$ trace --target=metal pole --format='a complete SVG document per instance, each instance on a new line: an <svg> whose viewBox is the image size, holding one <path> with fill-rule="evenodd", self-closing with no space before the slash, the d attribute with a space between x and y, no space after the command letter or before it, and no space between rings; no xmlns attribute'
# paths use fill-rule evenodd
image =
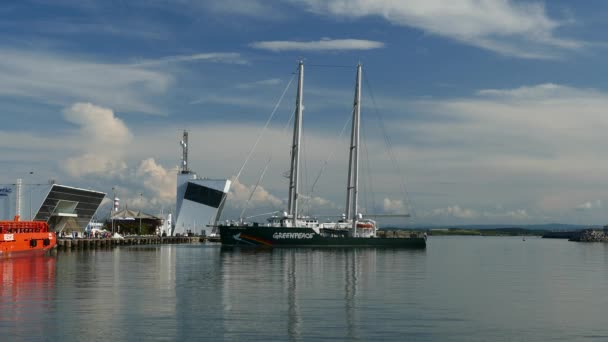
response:
<svg viewBox="0 0 608 342"><path fill-rule="evenodd" d="M358 204L358 179L359 159L360 149L359 151L360 139L360 121L361 99L361 78L362 68L361 64L358 64L357 69L357 76L355 98L355 109L353 121L353 126L354 142L355 142L353 154L353 171L352 175L353 179L352 201L352 207L353 222L352 226L353 230L353 234L356 238L357 234Z"/></svg>
<svg viewBox="0 0 608 342"><path fill-rule="evenodd" d="M115 189L116 188L112 187L113 197L112 201L111 214L112 232L113 235L114 233L114 217L115 203L116 197L115 193Z"/></svg>
<svg viewBox="0 0 608 342"><path fill-rule="evenodd" d="M29 215L30 221L33 221L32 212L32 188L33 184L29 184ZM30 171L29 174L32 175L35 173L32 171ZM32 182L31 177L30 178L30 182Z"/></svg>
<svg viewBox="0 0 608 342"><path fill-rule="evenodd" d="M142 215L141 217L142 212L140 208L139 214L140 218L139 227L139 235L141 235ZM143 204L143 193L140 193L140 198ZM141 205L140 203L140 207L141 209Z"/></svg>
<svg viewBox="0 0 608 342"><path fill-rule="evenodd" d="M289 196L289 212L293 217L293 227L297 227L299 181L300 153L302 123L303 107L303 84L304 70L303 61L300 61L298 71L298 86L296 104L296 113L294 123L294 130L292 150L291 168Z"/></svg>

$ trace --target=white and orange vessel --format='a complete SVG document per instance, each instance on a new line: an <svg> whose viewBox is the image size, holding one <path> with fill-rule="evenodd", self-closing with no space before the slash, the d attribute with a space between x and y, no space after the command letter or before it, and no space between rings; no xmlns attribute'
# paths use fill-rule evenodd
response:
<svg viewBox="0 0 608 342"><path fill-rule="evenodd" d="M20 221L17 215L13 221L0 221L0 258L4 257L15 256L38 255L43 254L56 246L57 242L55 232L49 232L49 227L46 222L34 221Z"/></svg>

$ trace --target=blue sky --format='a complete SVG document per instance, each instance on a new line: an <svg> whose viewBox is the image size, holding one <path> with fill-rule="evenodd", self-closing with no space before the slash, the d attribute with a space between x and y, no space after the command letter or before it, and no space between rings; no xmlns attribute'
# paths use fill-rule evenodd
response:
<svg viewBox="0 0 608 342"><path fill-rule="evenodd" d="M204 177L231 177L241 165L294 72L299 58L305 59L305 180L303 186L310 210L326 214L343 211L347 137L339 135L351 111L356 63L364 64L363 109L366 144L364 211L378 213L412 212L409 224L538 223L557 222L600 225L608 222L608 164L603 156L607 142L608 81L603 73L607 4L603 2L478 0L446 1L331 0L119 1L4 1L0 6L0 78L2 169L0 183L10 184L20 177L27 183L41 183L53 178L62 183L111 193L114 186L124 204L154 212L174 206L175 169L179 162L181 128L191 131L191 167ZM286 181L282 176L289 164L289 129L283 129L293 111L295 92L294 80L240 180L233 188L226 216L238 216L269 157L273 163L248 206L247 214L282 209L287 193ZM377 114L381 116L399 167L394 167L384 145ZM333 156L313 192L311 185L328 157ZM399 184L404 180L407 191L405 198Z"/></svg>

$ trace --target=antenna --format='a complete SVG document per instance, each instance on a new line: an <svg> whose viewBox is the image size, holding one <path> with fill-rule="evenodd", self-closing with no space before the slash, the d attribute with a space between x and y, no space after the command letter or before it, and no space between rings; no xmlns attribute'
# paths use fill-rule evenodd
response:
<svg viewBox="0 0 608 342"><path fill-rule="evenodd" d="M185 174L191 173L188 167L188 132L187 130L183 130L183 136L181 142L180 140L180 144L182 147L182 162L181 169L180 173Z"/></svg>

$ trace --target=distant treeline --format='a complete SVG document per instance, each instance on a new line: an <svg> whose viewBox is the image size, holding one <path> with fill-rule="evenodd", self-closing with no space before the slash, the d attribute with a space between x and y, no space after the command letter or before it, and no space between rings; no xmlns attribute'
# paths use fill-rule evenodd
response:
<svg viewBox="0 0 608 342"><path fill-rule="evenodd" d="M428 235L467 235L490 236L541 236L548 232L547 230L532 229L528 229L516 227L508 228L494 228L486 229L464 228L461 227L457 228L435 228L427 230Z"/></svg>

